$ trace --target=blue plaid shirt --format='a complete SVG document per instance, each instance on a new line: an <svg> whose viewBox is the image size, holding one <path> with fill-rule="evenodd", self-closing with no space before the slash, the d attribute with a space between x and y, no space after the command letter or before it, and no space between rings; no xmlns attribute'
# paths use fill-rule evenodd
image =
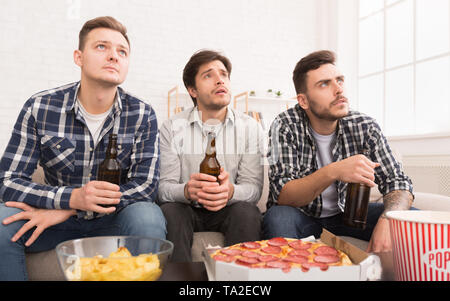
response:
<svg viewBox="0 0 450 301"><path fill-rule="evenodd" d="M132 203L142 201L155 201L159 179L159 136L156 116L154 110L148 105L119 88L113 107L104 124L96 146L76 101L79 82L34 94L24 105L14 127L11 139L0 162L0 198L4 201L20 201L37 208L56 209L70 209L69 202L72 190L96 179L98 166L104 160L110 132L118 134L118 160L121 164L124 182L120 187L122 194L118 210ZM31 177L39 163L43 167L46 185L32 183ZM78 211L78 217L89 219L102 215L97 213Z"/></svg>
<svg viewBox="0 0 450 301"><path fill-rule="evenodd" d="M267 204L267 208L277 204L278 197L284 185L292 180L307 176L318 170L317 158L317 146L314 138L310 132L308 117L298 104L296 106L278 115L272 124L269 133L269 150L267 156L270 164L269 173L269 196ZM350 111L348 115L339 120L335 139L330 146L334 162L339 161L358 154L363 154L373 161L382 165L375 169L375 182L378 186L379 191L384 195L395 190L405 190L413 192L412 182L404 173L400 164L395 158L379 126L373 118L355 111ZM322 210L322 198L321 195L309 204L298 209L310 216L320 217ZM345 206L345 196L347 183L336 181L338 200L338 206L342 212Z"/></svg>

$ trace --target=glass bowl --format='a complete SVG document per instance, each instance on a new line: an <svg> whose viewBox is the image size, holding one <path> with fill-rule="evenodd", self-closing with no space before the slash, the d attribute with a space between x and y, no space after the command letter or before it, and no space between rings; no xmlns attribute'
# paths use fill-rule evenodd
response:
<svg viewBox="0 0 450 301"><path fill-rule="evenodd" d="M173 243L169 241L155 238L134 236L101 236L97 237L93 237L70 240L61 243L56 246L56 252L60 266L67 280L74 281L124 281L145 280L150 281L159 279L173 251Z"/></svg>

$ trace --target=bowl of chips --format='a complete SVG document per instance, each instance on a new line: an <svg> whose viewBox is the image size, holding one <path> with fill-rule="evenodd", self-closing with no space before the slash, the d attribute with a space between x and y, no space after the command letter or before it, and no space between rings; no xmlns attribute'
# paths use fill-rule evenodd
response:
<svg viewBox="0 0 450 301"><path fill-rule="evenodd" d="M60 243L56 248L57 257L61 268L67 280L72 281L153 281L159 278L173 251L173 243L169 241L155 238L134 236L101 236L70 240Z"/></svg>

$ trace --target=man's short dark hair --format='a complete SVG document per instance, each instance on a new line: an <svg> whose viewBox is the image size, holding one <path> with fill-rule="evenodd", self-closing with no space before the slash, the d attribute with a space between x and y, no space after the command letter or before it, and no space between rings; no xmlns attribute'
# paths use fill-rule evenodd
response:
<svg viewBox="0 0 450 301"><path fill-rule="evenodd" d="M110 16L101 16L103 17L98 17L87 21L83 26L79 33L79 44L78 49L82 51L85 45L87 36L91 31L97 28L106 28L114 30L119 32L123 35L127 42L130 48L130 43L129 39L127 35L127 31L126 27L114 18Z"/></svg>
<svg viewBox="0 0 450 301"><path fill-rule="evenodd" d="M336 58L334 52L326 50L322 50L320 51L314 52L303 58L298 62L293 72L293 80L295 88L297 95L302 93L306 93L307 88L306 83L307 76L307 72L318 69L321 66L325 64L335 64Z"/></svg>
<svg viewBox="0 0 450 301"><path fill-rule="evenodd" d="M198 72L201 65L217 60L221 61L224 65L228 73L229 78L231 73L232 65L229 59L218 52L211 50L200 50L193 55L188 62L185 67L183 71L183 81L186 88L187 89L191 87L196 88L195 78ZM197 100L191 96L195 107L197 104Z"/></svg>

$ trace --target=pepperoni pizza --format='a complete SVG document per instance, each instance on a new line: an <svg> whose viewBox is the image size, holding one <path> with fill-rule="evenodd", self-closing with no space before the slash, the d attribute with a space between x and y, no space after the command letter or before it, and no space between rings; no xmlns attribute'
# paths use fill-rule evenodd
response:
<svg viewBox="0 0 450 301"><path fill-rule="evenodd" d="M337 266L352 265L352 262L346 254L332 247L320 242L308 242L297 239L277 237L267 240L240 243L217 250L210 255L214 260L229 263L233 263L253 268L280 268L287 273L292 268L300 268L304 271L308 271L311 267L317 267L323 270L327 270L329 266Z"/></svg>

